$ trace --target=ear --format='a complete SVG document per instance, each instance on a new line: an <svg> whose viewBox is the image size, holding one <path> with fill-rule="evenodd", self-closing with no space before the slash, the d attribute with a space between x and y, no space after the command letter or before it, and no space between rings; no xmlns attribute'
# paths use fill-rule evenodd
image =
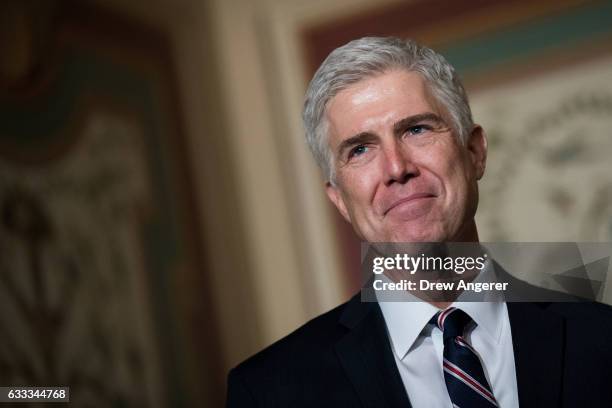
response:
<svg viewBox="0 0 612 408"><path fill-rule="evenodd" d="M486 134L483 128L479 125L475 125L469 136L467 143L467 147L473 167L475 171L476 179L479 180L483 177L485 171L487 155L488 145Z"/></svg>
<svg viewBox="0 0 612 408"><path fill-rule="evenodd" d="M326 191L327 195L330 200L335 206L343 217L347 222L351 223L351 220L349 216L348 211L339 188L330 182L328 181L326 184Z"/></svg>

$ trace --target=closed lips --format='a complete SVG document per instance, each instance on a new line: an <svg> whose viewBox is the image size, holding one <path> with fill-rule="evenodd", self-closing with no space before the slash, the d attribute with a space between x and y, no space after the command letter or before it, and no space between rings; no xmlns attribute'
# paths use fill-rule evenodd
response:
<svg viewBox="0 0 612 408"><path fill-rule="evenodd" d="M426 198L432 198L436 196L430 193L415 193L400 199L392 203L392 205L387 208L384 213L385 215L394 208L402 204L419 199Z"/></svg>

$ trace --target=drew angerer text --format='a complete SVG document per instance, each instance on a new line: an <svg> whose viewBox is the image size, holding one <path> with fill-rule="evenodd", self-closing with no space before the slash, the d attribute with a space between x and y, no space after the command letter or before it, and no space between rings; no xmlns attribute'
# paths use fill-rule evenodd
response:
<svg viewBox="0 0 612 408"><path fill-rule="evenodd" d="M472 291L478 293L485 291L503 291L507 290L508 282L468 282L461 280L454 282L438 282L421 279L417 282L403 279L397 282L386 282L379 279L373 280L373 288L378 291L383 291L388 290L393 291L397 290L408 291Z"/></svg>

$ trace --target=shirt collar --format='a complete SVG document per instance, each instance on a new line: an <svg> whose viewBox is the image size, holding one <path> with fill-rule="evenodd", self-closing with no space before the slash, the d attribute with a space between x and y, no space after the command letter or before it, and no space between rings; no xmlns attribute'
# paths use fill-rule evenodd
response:
<svg viewBox="0 0 612 408"><path fill-rule="evenodd" d="M483 297L483 301L471 302L462 302L460 295L457 301L452 306L460 309L467 313L478 326L484 329L485 333L496 343L500 340L503 317L503 309L504 298L500 291L487 291ZM484 267L480 274L474 280L474 282L496 282L493 262L488 258Z"/></svg>
<svg viewBox="0 0 612 408"><path fill-rule="evenodd" d="M397 356L402 359L411 348L430 320L440 309L420 299L408 292L402 292L402 301L386 302L380 301L379 304L385 320L393 348ZM494 343L498 343L501 335L503 316L503 297L495 295L484 298L488 301L472 302L461 302L459 297L458 301L450 305L460 309L467 313L474 321ZM488 262L475 281L489 279L488 274L492 273L492 263ZM391 281L385 275L381 275L382 280Z"/></svg>
<svg viewBox="0 0 612 408"><path fill-rule="evenodd" d="M417 300L413 295L407 294L408 296L412 296L416 299L412 301L384 302L379 302L380 307L384 317L394 351L399 358L403 358L410 349L421 333L423 329L439 309L432 305L422 300Z"/></svg>

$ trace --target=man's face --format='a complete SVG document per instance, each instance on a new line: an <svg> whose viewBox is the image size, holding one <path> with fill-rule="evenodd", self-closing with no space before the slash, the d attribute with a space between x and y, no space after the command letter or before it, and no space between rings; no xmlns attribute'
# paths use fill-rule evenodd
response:
<svg viewBox="0 0 612 408"><path fill-rule="evenodd" d="M326 112L330 148L334 159L335 185L327 184L327 194L346 220L351 222L357 234L367 242L418 242L473 241L478 239L474 219L478 198L477 180L483 176L486 158L486 139L481 128L476 126L471 133L467 144L463 146L451 129L442 109L438 108L426 88L425 83L418 74L400 70L392 70L380 75L363 80L338 93L328 104Z"/></svg>

